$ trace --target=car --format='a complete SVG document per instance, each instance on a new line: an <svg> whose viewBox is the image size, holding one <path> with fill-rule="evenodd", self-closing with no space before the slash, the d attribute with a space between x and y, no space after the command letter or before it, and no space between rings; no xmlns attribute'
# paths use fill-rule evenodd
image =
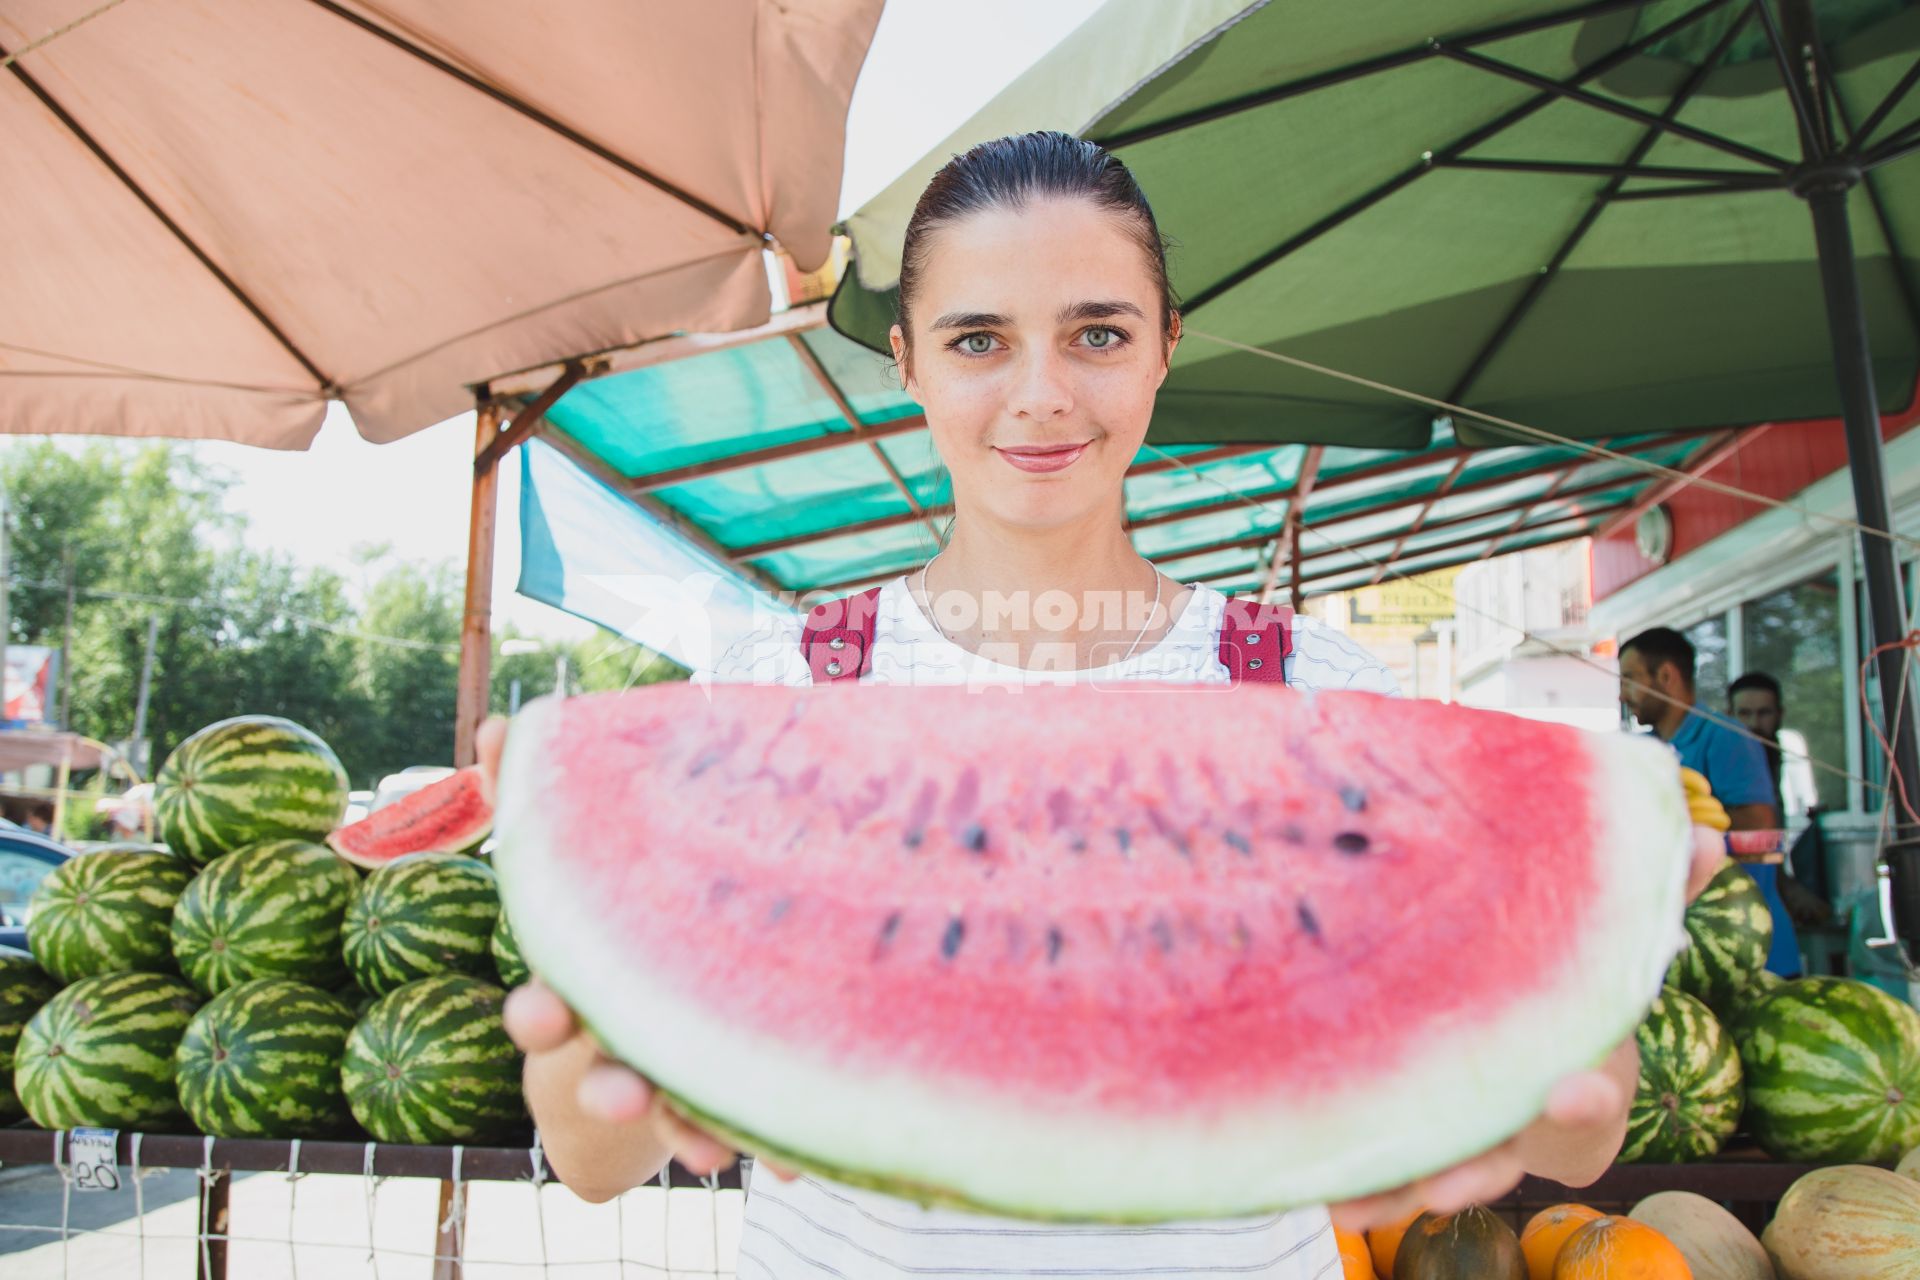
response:
<svg viewBox="0 0 1920 1280"><path fill-rule="evenodd" d="M25 927L30 899L42 880L56 868L75 854L75 850L46 836L7 824L0 832L0 948L26 949Z"/></svg>

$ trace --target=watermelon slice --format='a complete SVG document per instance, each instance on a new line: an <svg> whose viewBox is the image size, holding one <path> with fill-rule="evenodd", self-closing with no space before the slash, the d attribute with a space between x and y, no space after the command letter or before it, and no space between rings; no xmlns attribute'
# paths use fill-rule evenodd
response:
<svg viewBox="0 0 1920 1280"><path fill-rule="evenodd" d="M493 826L493 805L489 780L478 766L469 766L380 808L361 820L335 830L326 839L342 858L363 868L376 869L399 858L418 853L460 853L472 848L489 835Z"/></svg>
<svg viewBox="0 0 1920 1280"><path fill-rule="evenodd" d="M691 1115L749 1150L894 1194L1032 1217L1127 1220L1221 1216L1348 1198L1407 1182L1495 1145L1535 1117L1558 1077L1596 1064L1635 1029L1680 945L1691 835L1677 768L1661 745L1434 703L1252 686L1224 699L1194 688L661 687L530 704L512 725L500 780L495 867L525 958L617 1054L654 1080Z"/></svg>

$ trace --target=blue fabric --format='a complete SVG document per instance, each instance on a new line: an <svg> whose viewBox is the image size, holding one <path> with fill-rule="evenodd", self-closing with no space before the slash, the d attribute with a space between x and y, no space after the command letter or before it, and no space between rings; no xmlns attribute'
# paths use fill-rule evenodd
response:
<svg viewBox="0 0 1920 1280"><path fill-rule="evenodd" d="M1669 743L1685 766L1704 775L1714 794L1724 806L1778 803L1766 749L1760 742L1723 723L1691 711ZM1768 864L1741 864L1759 885L1773 920L1773 939L1766 968L1782 977L1800 976L1803 966L1795 930L1778 885L1779 866Z"/></svg>

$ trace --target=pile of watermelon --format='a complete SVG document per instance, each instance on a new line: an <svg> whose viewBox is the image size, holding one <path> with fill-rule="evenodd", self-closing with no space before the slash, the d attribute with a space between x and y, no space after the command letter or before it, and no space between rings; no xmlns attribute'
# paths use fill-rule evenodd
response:
<svg viewBox="0 0 1920 1280"><path fill-rule="evenodd" d="M493 872L484 859L451 852L385 857L361 829L349 855L328 846L346 810L348 781L333 751L315 734L285 719L250 715L210 725L181 743L156 778L156 811L163 848L111 848L76 856L47 876L31 903L27 937L34 958L0 957L0 1124L26 1117L49 1130L82 1126L199 1132L221 1137L361 1139L408 1143L499 1143L523 1140L530 1126L520 1095L518 1057L500 1022L504 988L526 977L501 913ZM476 845L475 824L468 819L455 846ZM472 791L471 772L451 788Z"/></svg>
<svg viewBox="0 0 1920 1280"><path fill-rule="evenodd" d="M1771 943L1771 918L1752 875L1729 862L1686 911L1688 943L1668 974L1666 988L1637 1032L1642 1066L1623 1162L1680 1162L1710 1159L1742 1131L1775 1158L1808 1162L1888 1163L1920 1143L1920 1012L1865 981L1823 976L1784 981L1764 969Z"/></svg>

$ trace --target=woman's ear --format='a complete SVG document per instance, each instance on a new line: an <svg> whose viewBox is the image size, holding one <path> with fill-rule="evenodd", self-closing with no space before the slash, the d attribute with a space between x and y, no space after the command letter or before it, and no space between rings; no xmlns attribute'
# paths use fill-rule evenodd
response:
<svg viewBox="0 0 1920 1280"><path fill-rule="evenodd" d="M1162 382L1170 369L1171 360L1183 334L1182 318L1179 312L1175 311L1170 313L1167 338L1164 346L1161 373Z"/></svg>
<svg viewBox="0 0 1920 1280"><path fill-rule="evenodd" d="M903 391L913 397L913 380L909 355L904 332L901 325L897 323L889 328L889 341L896 367L899 374Z"/></svg>

